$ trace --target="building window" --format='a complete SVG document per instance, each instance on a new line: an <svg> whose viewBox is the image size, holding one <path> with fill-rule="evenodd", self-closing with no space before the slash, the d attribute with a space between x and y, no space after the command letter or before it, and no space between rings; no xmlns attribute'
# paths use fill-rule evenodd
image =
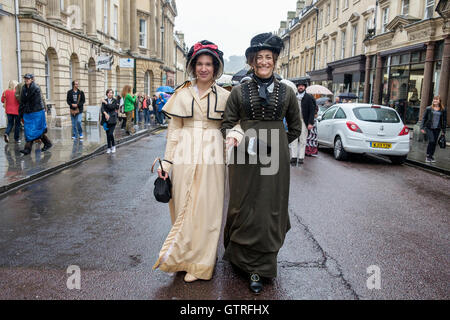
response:
<svg viewBox="0 0 450 320"><path fill-rule="evenodd" d="M323 9L320 9L319 13L318 22L318 28L320 29L322 28L323 20Z"/></svg>
<svg viewBox="0 0 450 320"><path fill-rule="evenodd" d="M402 15L408 15L409 13L409 0L402 0Z"/></svg>
<svg viewBox="0 0 450 320"><path fill-rule="evenodd" d="M335 7L334 18L337 19L339 15L339 4L340 0L335 0Z"/></svg>
<svg viewBox="0 0 450 320"><path fill-rule="evenodd" d="M317 68L318 70L321 66L321 47L319 44L317 47L317 60L316 62Z"/></svg>
<svg viewBox="0 0 450 320"><path fill-rule="evenodd" d="M145 74L144 79L144 93L148 95L150 95L151 91L150 87L151 83L150 78L150 73L148 70Z"/></svg>
<svg viewBox="0 0 450 320"><path fill-rule="evenodd" d="M147 47L147 38L146 34L147 28L147 23L145 19L140 19L139 22L139 46L145 48Z"/></svg>
<svg viewBox="0 0 450 320"><path fill-rule="evenodd" d="M347 0L343 0L344 4L343 6L343 10L348 8L349 6L349 1Z"/></svg>
<svg viewBox="0 0 450 320"><path fill-rule="evenodd" d="M382 22L382 33L386 32L386 27L389 22L389 7L387 7L383 9Z"/></svg>
<svg viewBox="0 0 450 320"><path fill-rule="evenodd" d="M367 35L369 33L369 29L371 29L371 19L369 18L367 18L364 23L364 29L365 27L364 34L365 35Z"/></svg>
<svg viewBox="0 0 450 320"><path fill-rule="evenodd" d="M336 38L332 39L331 44L331 61L335 61L336 59L336 39L334 39Z"/></svg>
<svg viewBox="0 0 450 320"><path fill-rule="evenodd" d="M116 5L114 5L113 26L113 37L117 39L118 39L118 6Z"/></svg>
<svg viewBox="0 0 450 320"><path fill-rule="evenodd" d="M352 56L356 55L357 43L357 25L355 25L352 27L353 31L352 46Z"/></svg>
<svg viewBox="0 0 450 320"><path fill-rule="evenodd" d="M51 71L50 60L48 54L48 52L45 56L45 75L46 93L46 100L49 101L51 100Z"/></svg>
<svg viewBox="0 0 450 320"><path fill-rule="evenodd" d="M307 39L311 38L310 37L310 34L311 26L310 22L308 22L307 27Z"/></svg>
<svg viewBox="0 0 450 320"><path fill-rule="evenodd" d="M306 28L307 27L303 26L302 39L303 40L305 40Z"/></svg>
<svg viewBox="0 0 450 320"><path fill-rule="evenodd" d="M66 2L64 0L60 0L60 10L63 11L65 10L65 6L64 2Z"/></svg>
<svg viewBox="0 0 450 320"><path fill-rule="evenodd" d="M69 74L70 86L73 80L73 59L70 59L69 64Z"/></svg>
<svg viewBox="0 0 450 320"><path fill-rule="evenodd" d="M106 35L108 32L108 18L109 4L109 0L104 0L104 9L103 7L104 15L104 23L103 21L104 28L103 30Z"/></svg>
<svg viewBox="0 0 450 320"><path fill-rule="evenodd" d="M330 23L331 7L331 3L328 3L327 6L326 20L325 24L328 25Z"/></svg>
<svg viewBox="0 0 450 320"><path fill-rule="evenodd" d="M315 69L314 62L314 52L312 52L310 56L310 70L314 70Z"/></svg>
<svg viewBox="0 0 450 320"><path fill-rule="evenodd" d="M325 68L328 62L327 58L328 56L328 42L325 42L324 45L324 52L323 56L324 60L324 66Z"/></svg>
<svg viewBox="0 0 450 320"><path fill-rule="evenodd" d="M425 18L426 19L432 18L433 16L434 7L435 1L433 0L426 0Z"/></svg>
<svg viewBox="0 0 450 320"><path fill-rule="evenodd" d="M344 29L341 34L341 59L344 59L345 57L345 53L346 37L346 32Z"/></svg>

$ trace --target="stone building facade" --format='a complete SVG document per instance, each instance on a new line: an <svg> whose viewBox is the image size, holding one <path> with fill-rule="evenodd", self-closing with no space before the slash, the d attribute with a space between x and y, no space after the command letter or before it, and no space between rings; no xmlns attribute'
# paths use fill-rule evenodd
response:
<svg viewBox="0 0 450 320"><path fill-rule="evenodd" d="M8 88L8 84L10 80L18 79L18 61L16 57L16 45L17 41L15 32L16 28L15 19L15 0L0 0L0 30L3 30L0 33L0 94L6 89ZM3 109L0 106L0 128L6 126L6 117ZM4 31L8 30L8 32Z"/></svg>
<svg viewBox="0 0 450 320"><path fill-rule="evenodd" d="M358 101L390 105L397 109L406 123L412 125L417 123L427 106L431 104L432 96L439 94L443 99L445 105L450 106L449 82L450 46L450 7L449 0L309 0L297 0L297 14L289 21L281 21L279 34L285 39L289 39L289 56L279 60L278 71L293 80L306 77L314 84L320 84L327 87L336 95L343 92L352 92L358 97Z"/></svg>
<svg viewBox="0 0 450 320"><path fill-rule="evenodd" d="M174 35L175 18L177 14L176 2L171 0L17 0L19 4L19 12L18 16L20 28L21 74L30 73L35 74L35 79L45 93L46 102L53 114L57 119L56 124L61 125L69 122L69 110L66 104L66 93L71 87L71 82L77 79L80 83L80 88L86 93L86 105L98 105L108 88L112 88L116 94L120 94L122 87L127 84L131 85L135 91L151 94L161 85L175 86L176 64L175 60L177 44ZM20 77L19 72L8 72L7 79L16 79ZM17 61L15 51L13 55L8 57L8 61Z"/></svg>
<svg viewBox="0 0 450 320"><path fill-rule="evenodd" d="M404 0L378 0L377 17L374 33L366 38L366 91L364 97L365 101L395 106L404 120L408 124L416 124L421 118L427 106L431 105L432 97L439 94L448 108L450 104L449 86L450 52L450 31L449 22L450 4L448 0L443 1L431 0L418 1Z"/></svg>

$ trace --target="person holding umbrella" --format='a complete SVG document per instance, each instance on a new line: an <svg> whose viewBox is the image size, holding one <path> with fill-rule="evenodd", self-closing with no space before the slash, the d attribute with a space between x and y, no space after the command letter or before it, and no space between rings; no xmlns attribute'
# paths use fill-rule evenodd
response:
<svg viewBox="0 0 450 320"><path fill-rule="evenodd" d="M169 273L185 271L185 282L192 282L198 280L211 280L216 262L218 242L221 230L224 200L225 184L224 144L220 129L222 118L229 92L216 84L215 80L219 78L223 72L223 54L214 43L204 40L195 44L188 53L186 69L195 80L192 82L188 81L179 87L163 108L163 112L171 117L168 129L166 150L162 168L158 170L159 177L166 180L171 173L172 189L172 198L169 205L173 226L159 254L159 258L153 267ZM166 173L164 176L161 169Z"/></svg>
<svg viewBox="0 0 450 320"><path fill-rule="evenodd" d="M301 118L295 92L274 77L274 69L283 44L281 38L270 33L256 35L251 41L251 45L246 51L247 62L253 70L251 80L234 87L228 100L221 129L228 148L234 148L234 157L229 165L229 179L230 195L227 218L224 234L225 253L223 258L248 275L250 290L255 293L260 293L263 287L262 278L273 278L277 276L277 256L290 226L288 207L289 201L290 169L289 163L290 157L288 144L298 138L302 130ZM269 166L278 166L277 172L262 173ZM269 155L270 164L261 161ZM287 133L283 123L285 117L287 125Z"/></svg>

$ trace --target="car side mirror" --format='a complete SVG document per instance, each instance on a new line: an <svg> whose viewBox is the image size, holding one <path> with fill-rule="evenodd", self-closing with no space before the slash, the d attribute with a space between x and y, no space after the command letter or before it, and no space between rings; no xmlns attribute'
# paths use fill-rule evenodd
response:
<svg viewBox="0 0 450 320"><path fill-rule="evenodd" d="M321 115L317 117L318 122L322 121L322 115Z"/></svg>

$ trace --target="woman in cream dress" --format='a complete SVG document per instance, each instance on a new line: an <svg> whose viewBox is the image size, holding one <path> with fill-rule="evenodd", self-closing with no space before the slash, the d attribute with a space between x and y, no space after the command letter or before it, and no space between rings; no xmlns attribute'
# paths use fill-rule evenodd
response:
<svg viewBox="0 0 450 320"><path fill-rule="evenodd" d="M208 280L212 278L217 256L217 249L222 223L225 181L224 144L220 129L224 111L229 92L215 84L215 80L220 77L223 71L223 54L214 43L204 40L194 45L190 50L188 56L187 69L195 79L193 82L188 81L178 89L163 108L163 112L171 118L168 130L167 143L163 167L164 171L170 173L173 185L172 198L169 204L173 226L159 254L159 258L154 267L169 273L186 271L185 281ZM168 178L168 173L164 177L159 169L159 177Z"/></svg>

